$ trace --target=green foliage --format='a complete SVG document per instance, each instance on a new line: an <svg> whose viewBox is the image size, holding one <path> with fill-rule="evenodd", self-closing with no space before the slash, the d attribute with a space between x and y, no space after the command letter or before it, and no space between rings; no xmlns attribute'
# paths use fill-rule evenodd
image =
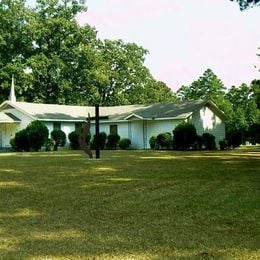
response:
<svg viewBox="0 0 260 260"><path fill-rule="evenodd" d="M73 132L69 133L68 138L70 142L70 147L74 150L80 149L79 148L79 132L77 131L71 131Z"/></svg>
<svg viewBox="0 0 260 260"><path fill-rule="evenodd" d="M208 69L207 69L199 79L195 81L189 86L182 86L177 92L177 97L181 100L196 100L200 99L209 100L209 99L214 101L218 100L219 97L223 97L224 95L225 88L221 80L216 76L212 70Z"/></svg>
<svg viewBox="0 0 260 260"><path fill-rule="evenodd" d="M57 151L57 148L60 147L64 147L66 142L66 135L62 130L58 129L54 129L51 133L51 138L55 141L54 150L55 151Z"/></svg>
<svg viewBox="0 0 260 260"><path fill-rule="evenodd" d="M30 151L30 147L28 133L27 129L24 129L16 133L14 138L11 143L12 146L14 150L21 151Z"/></svg>
<svg viewBox="0 0 260 260"><path fill-rule="evenodd" d="M157 136L152 136L149 140L150 148L152 149L156 149L158 146L157 140Z"/></svg>
<svg viewBox="0 0 260 260"><path fill-rule="evenodd" d="M148 51L134 43L125 43L121 40L98 40L96 30L87 24L80 26L76 20L76 15L87 8L82 0L68 0L64 1L50 0L46 1L38 0L35 8L31 9L25 6L23 0L5 0L0 3L0 101L6 100L8 95L11 75L15 74L18 98L30 102L36 102L60 104L74 104L87 105L92 104L115 105L143 103L170 102L175 99L173 92L163 83L155 80L144 63Z"/></svg>
<svg viewBox="0 0 260 260"><path fill-rule="evenodd" d="M50 139L47 139L45 147L46 147L46 151L53 151L55 148L55 141L53 139L49 138Z"/></svg>
<svg viewBox="0 0 260 260"><path fill-rule="evenodd" d="M121 139L120 139L119 143L119 147L124 150L126 149L130 149L129 148L131 144L131 140L128 138L123 138Z"/></svg>
<svg viewBox="0 0 260 260"><path fill-rule="evenodd" d="M106 142L107 138L107 134L104 132L100 132L99 135L99 147L100 149L104 149L105 147ZM96 149L97 145L97 137L98 136L94 135L92 140L91 143L91 149Z"/></svg>
<svg viewBox="0 0 260 260"><path fill-rule="evenodd" d="M45 144L48 138L49 134L48 128L47 128L43 122L39 121L32 121L26 128L26 130L28 134L28 138L30 149L37 151Z"/></svg>
<svg viewBox="0 0 260 260"><path fill-rule="evenodd" d="M226 150L229 146L228 145L228 141L225 139L221 140L220 139L219 144L220 150Z"/></svg>
<svg viewBox="0 0 260 260"><path fill-rule="evenodd" d="M252 98L254 99L257 106L258 111L260 108L260 80L253 80L251 84L252 92ZM258 56L260 56L259 54Z"/></svg>
<svg viewBox="0 0 260 260"><path fill-rule="evenodd" d="M45 125L45 124L39 121L33 121L24 129L16 133L14 138L11 142L12 147L16 150L21 151L28 151L32 150L33 151L37 151L41 149L41 148L46 142L48 138L49 133L48 129Z"/></svg>
<svg viewBox="0 0 260 260"><path fill-rule="evenodd" d="M117 145L120 139L120 136L117 134L109 134L107 137L107 147L110 149L116 149L117 147Z"/></svg>
<svg viewBox="0 0 260 260"><path fill-rule="evenodd" d="M30 35L27 25L31 13L29 9L25 8L25 1L21 0L2 0L0 3L0 103L7 99L9 92L11 75L14 74L16 75L16 85L17 93L18 97L23 94L23 90L22 85L27 85L26 78L24 74L25 65L31 45L29 34Z"/></svg>
<svg viewBox="0 0 260 260"><path fill-rule="evenodd" d="M247 134L248 139L249 139L252 144L256 144L256 143L260 144L260 123L255 123L257 124L252 124L249 128Z"/></svg>
<svg viewBox="0 0 260 260"><path fill-rule="evenodd" d="M172 145L172 137L171 133L167 132L163 132L165 133L161 133L157 135L156 140L156 141L159 146L159 148L164 149L169 149Z"/></svg>
<svg viewBox="0 0 260 260"><path fill-rule="evenodd" d="M228 145L232 147L233 148L239 147L242 144L243 140L244 132L240 130L235 130L231 131L227 133L227 137Z"/></svg>
<svg viewBox="0 0 260 260"><path fill-rule="evenodd" d="M216 149L215 136L209 133L203 133L202 136L202 144L205 148L207 150L212 150Z"/></svg>
<svg viewBox="0 0 260 260"><path fill-rule="evenodd" d="M176 126L176 127L173 131L173 141L174 149L179 150L185 150L194 149L197 140L197 136L196 129L193 124L184 122Z"/></svg>

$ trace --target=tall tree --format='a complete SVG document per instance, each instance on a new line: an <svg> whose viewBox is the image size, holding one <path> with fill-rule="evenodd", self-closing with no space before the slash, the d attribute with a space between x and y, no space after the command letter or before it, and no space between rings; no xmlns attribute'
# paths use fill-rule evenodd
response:
<svg viewBox="0 0 260 260"><path fill-rule="evenodd" d="M221 80L217 77L211 69L207 69L199 79L195 81L189 86L182 86L177 92L177 97L182 100L187 100L208 99L212 99L213 101L217 101L218 99L223 97L225 89L224 85Z"/></svg>
<svg viewBox="0 0 260 260"><path fill-rule="evenodd" d="M32 83L26 94L26 100L35 102L56 103L81 103L80 93L87 83L83 80L87 75L87 71L91 66L91 60L93 60L93 51L96 39L96 31L89 26L80 27L77 23L75 19L76 14L86 8L78 2L69 0L61 2L57 0L38 0L33 16L30 21L29 26L33 43L33 47L31 57L26 62L32 73ZM86 58L83 61L82 57Z"/></svg>
<svg viewBox="0 0 260 260"><path fill-rule="evenodd" d="M258 109L260 110L260 80L253 80L251 84L251 88L253 93L252 95L255 100L256 104Z"/></svg>
<svg viewBox="0 0 260 260"><path fill-rule="evenodd" d="M94 78L93 88L96 88L96 96L100 103L104 105L111 105L145 103L165 102L172 100L173 94L171 90L164 84L155 80L150 73L147 67L144 66L145 55L149 52L148 51L134 43L125 43L121 40L111 41L113 40L107 40L100 42L99 47L100 60L99 69L96 65L96 73L100 75Z"/></svg>
<svg viewBox="0 0 260 260"><path fill-rule="evenodd" d="M29 34L27 26L28 20L30 16L30 10L25 7L25 0L2 0L0 3L0 103L8 97L10 82L12 74L18 75L17 79L16 84L19 88L17 90L18 94L22 91L20 87L24 83L23 72L25 68L25 60L28 54L30 46L30 40L28 37Z"/></svg>
<svg viewBox="0 0 260 260"><path fill-rule="evenodd" d="M0 5L0 101L5 100L8 96L11 74L14 73L18 83L18 100L24 100L30 102L65 104L92 104L113 105L139 103L164 102L175 99L172 92L164 83L155 80L144 63L145 57L148 51L133 43L125 43L120 40L114 41L110 40L98 41L96 30L88 25L80 26L76 20L76 15L86 8L83 0L37 0L34 8L24 7L25 0L3 0Z"/></svg>

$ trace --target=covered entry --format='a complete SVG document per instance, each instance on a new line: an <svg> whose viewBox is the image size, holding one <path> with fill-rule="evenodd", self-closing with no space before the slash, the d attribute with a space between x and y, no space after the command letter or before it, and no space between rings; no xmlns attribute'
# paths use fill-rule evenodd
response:
<svg viewBox="0 0 260 260"><path fill-rule="evenodd" d="M20 123L20 119L19 119L12 114L10 113L4 112L0 112L0 149L6 148L10 147L10 139L14 137L17 127Z"/></svg>

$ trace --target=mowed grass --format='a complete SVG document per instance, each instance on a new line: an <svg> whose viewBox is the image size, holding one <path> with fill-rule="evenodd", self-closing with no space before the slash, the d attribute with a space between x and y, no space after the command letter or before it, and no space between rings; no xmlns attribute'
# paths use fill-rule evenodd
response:
<svg viewBox="0 0 260 260"><path fill-rule="evenodd" d="M65 151L67 152L44 153L0 154L0 259L260 259L260 153L247 151L223 152L104 151L101 160L90 160L80 151Z"/></svg>

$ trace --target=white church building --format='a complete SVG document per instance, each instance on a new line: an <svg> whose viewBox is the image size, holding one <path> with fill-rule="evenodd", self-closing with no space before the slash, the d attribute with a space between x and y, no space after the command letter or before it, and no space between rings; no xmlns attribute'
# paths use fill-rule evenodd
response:
<svg viewBox="0 0 260 260"><path fill-rule="evenodd" d="M131 139L131 148L138 149L149 149L149 138L163 132L168 132L172 133L173 129L180 123L184 121L188 121L194 124L199 135L205 132L213 134L217 145L219 141L225 138L225 115L213 102L209 101L198 100L193 102L140 105L131 105L104 107L100 107L100 118L100 130L108 134L112 132L120 134L121 139L125 137ZM3 102L0 106L0 149L9 148L11 139L15 136L15 133L25 128L31 121L38 120L44 122L50 132L54 129L60 129L65 132L66 136L71 132L78 128L86 119L89 113L91 117L95 117L95 107L89 106L77 106L20 102L16 102L13 80L12 83L9 100ZM95 121L91 122L91 131L93 136L95 129Z"/></svg>

